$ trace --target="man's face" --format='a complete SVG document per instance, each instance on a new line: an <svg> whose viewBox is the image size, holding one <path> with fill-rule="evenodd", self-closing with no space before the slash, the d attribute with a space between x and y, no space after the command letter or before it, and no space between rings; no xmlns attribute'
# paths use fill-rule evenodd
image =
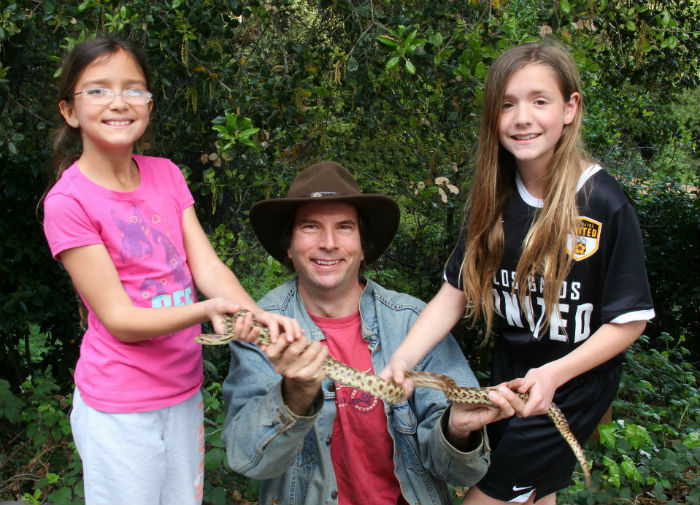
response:
<svg viewBox="0 0 700 505"><path fill-rule="evenodd" d="M357 286L360 266L364 256L362 248L357 211L355 207L347 203L331 202L314 202L301 205L297 210L293 227L291 240L287 253L299 278L302 289L311 296L321 296L325 298L334 291L340 296Z"/></svg>

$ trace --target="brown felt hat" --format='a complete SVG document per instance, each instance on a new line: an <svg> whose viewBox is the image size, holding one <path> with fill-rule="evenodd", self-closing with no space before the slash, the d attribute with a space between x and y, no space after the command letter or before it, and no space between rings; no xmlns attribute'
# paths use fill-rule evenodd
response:
<svg viewBox="0 0 700 505"><path fill-rule="evenodd" d="M303 169L296 177L284 198L263 200L252 206L250 213L250 220L256 235L269 254L282 263L287 259L287 252L280 241L285 227L301 204L317 201L330 201L347 203L356 207L358 212L363 218L364 226L363 233L374 246L371 251L365 251L365 260L369 265L381 255L391 242L399 225L400 215L399 207L393 199L383 194L363 194L354 178L342 165L331 161L323 161Z"/></svg>

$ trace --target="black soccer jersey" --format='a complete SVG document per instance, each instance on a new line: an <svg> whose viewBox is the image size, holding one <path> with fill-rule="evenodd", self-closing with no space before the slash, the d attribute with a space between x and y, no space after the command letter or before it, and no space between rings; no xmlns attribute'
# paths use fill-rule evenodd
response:
<svg viewBox="0 0 700 505"><path fill-rule="evenodd" d="M570 237L569 248L575 259L573 266L561 289L559 300L559 313L553 312L548 330L542 331L544 313L543 280L537 277L531 285L530 307L520 307L516 292L512 290L517 265L524 239L542 203L528 193L520 179L516 177L517 190L503 211L504 253L500 267L493 279L493 289L495 316L495 330L510 355L522 363L535 367L562 357L584 342L603 324L610 322L620 323L651 319L654 315L651 296L646 273L639 222L632 205L615 179L597 165L592 165L582 175L578 183L577 202L579 214L576 237ZM445 268L445 280L461 290L462 282L460 268L464 257L466 234L465 228Z"/></svg>

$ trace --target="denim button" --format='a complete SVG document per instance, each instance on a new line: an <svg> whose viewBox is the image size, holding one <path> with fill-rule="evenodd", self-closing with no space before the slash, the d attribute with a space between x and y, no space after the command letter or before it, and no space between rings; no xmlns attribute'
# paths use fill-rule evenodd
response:
<svg viewBox="0 0 700 505"><path fill-rule="evenodd" d="M337 499L338 495L338 492L337 491L333 491L331 494L331 496L333 499Z"/></svg>

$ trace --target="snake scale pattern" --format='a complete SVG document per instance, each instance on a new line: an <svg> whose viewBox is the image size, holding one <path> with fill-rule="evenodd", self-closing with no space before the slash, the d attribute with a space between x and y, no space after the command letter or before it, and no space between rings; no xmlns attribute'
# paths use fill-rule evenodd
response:
<svg viewBox="0 0 700 505"><path fill-rule="evenodd" d="M322 363L323 372L334 381L361 390L390 403L397 403L406 396L403 387L368 373L349 367L329 356ZM492 404L488 397L491 387L459 387L451 377L440 374L422 371L408 371L405 376L413 382L415 387L429 387L442 391L448 400L455 403L488 405ZM563 413L553 402L547 413L564 439L571 448L581 466L587 487L591 488L591 478L590 469L584 451L573 434ZM235 340L235 320L249 312L244 309L224 317L225 334L203 334L196 337L195 342L204 345L223 345ZM256 344L270 345L269 333L266 328L254 319L253 324L260 329ZM523 401L527 401L528 394L517 394Z"/></svg>

